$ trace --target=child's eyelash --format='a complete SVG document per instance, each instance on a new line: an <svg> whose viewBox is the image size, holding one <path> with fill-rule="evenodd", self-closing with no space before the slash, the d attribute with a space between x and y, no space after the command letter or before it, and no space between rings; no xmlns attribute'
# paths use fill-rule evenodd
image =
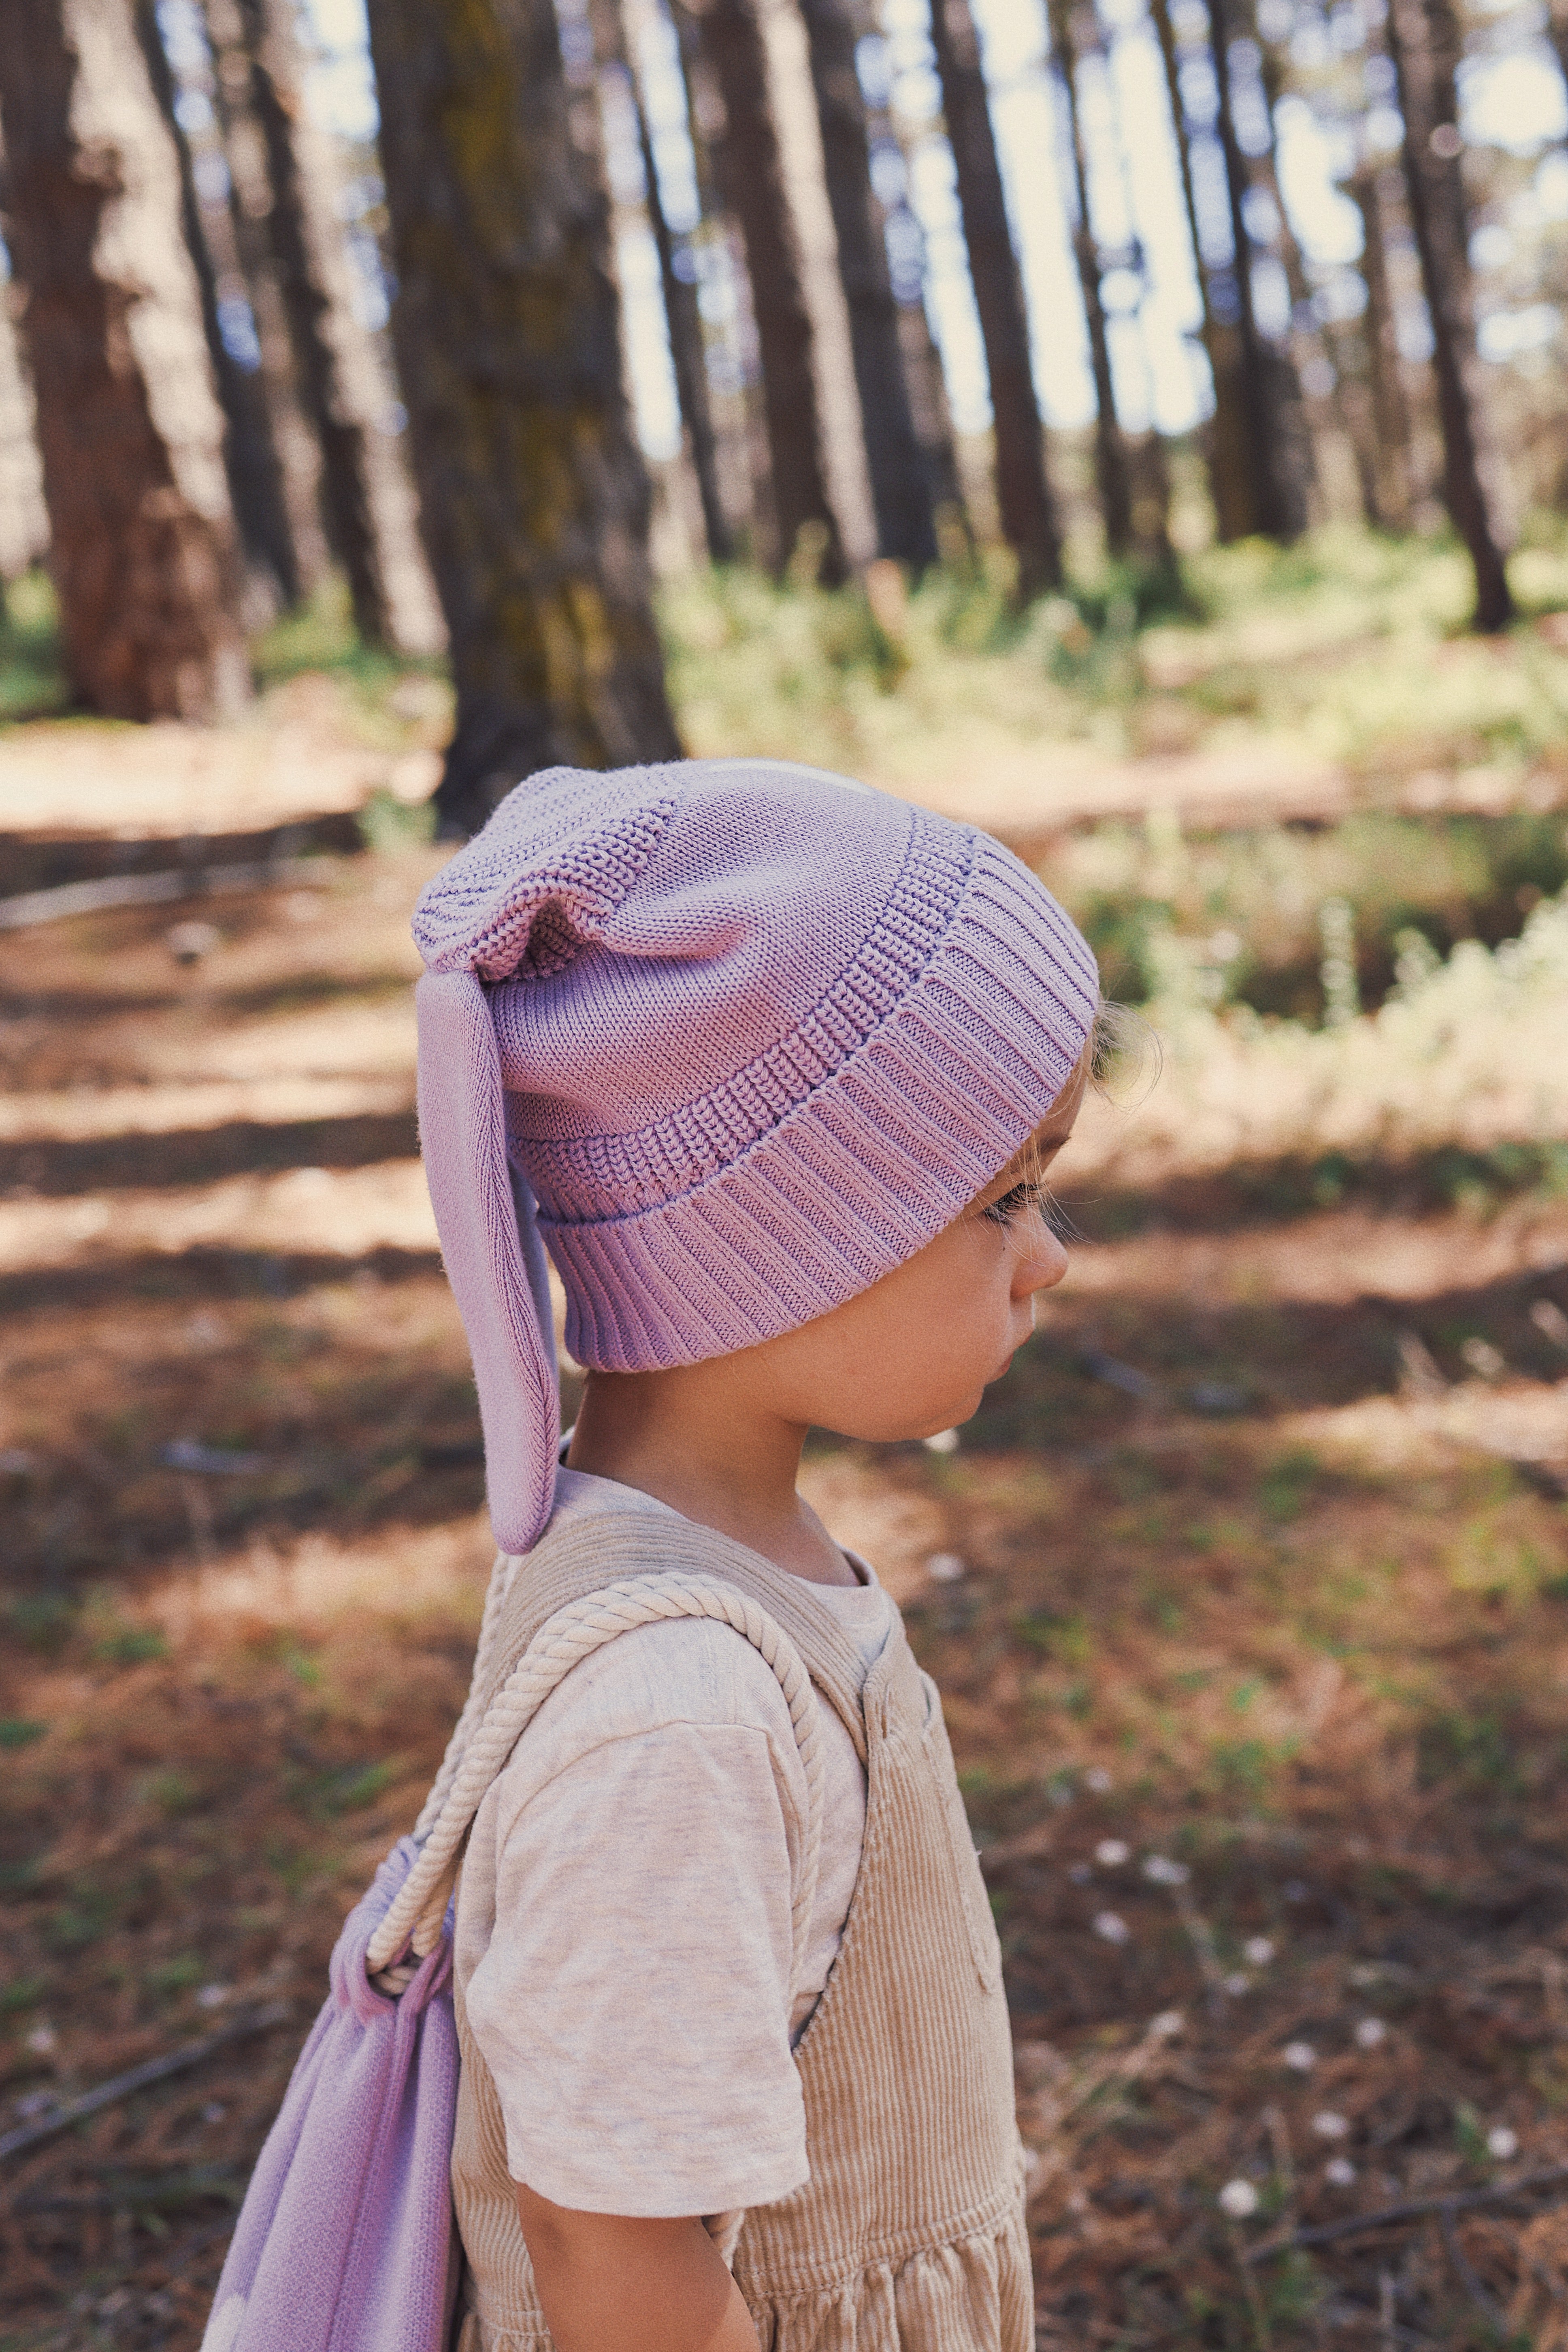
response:
<svg viewBox="0 0 1568 2352"><path fill-rule="evenodd" d="M982 1213L987 1221L1005 1227L1016 1217L1029 1208L1045 1216L1048 1216L1051 1204L1049 1193L1042 1184L1023 1181L987 1205Z"/></svg>
<svg viewBox="0 0 1568 2352"><path fill-rule="evenodd" d="M1043 1181L1026 1181L1016 1186L985 1207L981 1214L987 1221L1005 1230L1015 1219L1031 1209L1039 1215L1049 1230L1064 1242L1078 1238L1073 1221Z"/></svg>

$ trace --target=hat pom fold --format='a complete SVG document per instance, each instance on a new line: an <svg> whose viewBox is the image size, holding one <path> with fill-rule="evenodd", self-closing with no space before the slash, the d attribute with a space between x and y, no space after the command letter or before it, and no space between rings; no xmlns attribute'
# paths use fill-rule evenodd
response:
<svg viewBox="0 0 1568 2352"><path fill-rule="evenodd" d="M418 1030L418 1117L422 1152L447 1271L461 1313L473 1359L484 1441L489 1505L497 1542L508 1553L526 1552L542 1532L553 1507L560 1421L553 1328L545 1258L528 1182L509 1161L501 1071L489 1003L479 981L468 971L425 975L415 989Z"/></svg>

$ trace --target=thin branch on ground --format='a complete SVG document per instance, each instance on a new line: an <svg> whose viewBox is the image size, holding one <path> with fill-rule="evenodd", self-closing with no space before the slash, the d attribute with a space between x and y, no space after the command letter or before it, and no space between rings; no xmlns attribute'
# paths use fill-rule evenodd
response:
<svg viewBox="0 0 1568 2352"><path fill-rule="evenodd" d="M1500 2336L1507 2332L1506 2316L1473 2266L1459 2239L1451 2210L1443 2210L1438 2218L1445 2250L1451 2267L1468 2298L1488 2323Z"/></svg>
<svg viewBox="0 0 1568 2352"><path fill-rule="evenodd" d="M1248 2249L1246 2259L1251 2264L1295 2248L1319 2245L1434 2216L1447 2216L1499 2204L1568 2182L1568 2164L1520 2177L1511 2182L1450 2195L1405 2200L1328 2223L1303 2228L1260 2242Z"/></svg>
<svg viewBox="0 0 1568 2352"><path fill-rule="evenodd" d="M286 2021L293 2014L289 2003L274 2001L182 2048L146 2062L65 2103L45 2116L0 2136L0 2160L37 2145L76 2123L153 2084L196 2066L219 2049Z"/></svg>

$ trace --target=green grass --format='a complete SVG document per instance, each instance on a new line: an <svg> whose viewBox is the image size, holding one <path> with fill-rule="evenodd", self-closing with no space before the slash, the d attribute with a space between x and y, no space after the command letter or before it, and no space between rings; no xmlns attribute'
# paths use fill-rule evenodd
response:
<svg viewBox="0 0 1568 2352"><path fill-rule="evenodd" d="M673 698L693 751L778 753L860 770L888 783L915 783L959 762L972 769L992 746L1079 742L1116 757L1223 747L1261 736L1308 748L1371 778L1488 766L1514 771L1559 757L1568 725L1568 650L1541 635L1536 617L1568 605L1568 531L1545 523L1513 564L1522 621L1501 645L1465 633L1472 593L1465 555L1450 540L1394 541L1342 525L1324 529L1285 551L1257 541L1188 556L1178 583L1154 574L1098 570L1020 614L1011 608L1002 562L934 571L906 598L775 584L752 571L700 571L666 584L659 597Z"/></svg>
<svg viewBox="0 0 1568 2352"><path fill-rule="evenodd" d="M1506 640L1476 640L1465 632L1472 593L1465 555L1450 539L1394 541L1343 524L1325 528L1284 551L1258 541L1186 555L1177 574L1082 560L1067 593L1014 610L1006 562L996 551L936 568L907 593L890 578L828 592L742 568L699 569L664 583L658 596L672 702L693 752L781 752L911 786L957 764L983 763L987 749L1079 742L1115 758L1222 747L1261 737L1308 748L1371 779L1481 767L1513 772L1561 760L1568 726L1568 646L1537 628L1540 614L1568 608L1568 526L1549 517L1536 521L1510 567L1522 619ZM342 582L334 580L254 641L253 673L264 697L307 675L327 674L347 689L359 725L395 733L409 695L445 693L442 664L403 660L358 640ZM59 712L68 707L49 584L41 572L12 584L0 640L0 721Z"/></svg>
<svg viewBox="0 0 1568 2352"><path fill-rule="evenodd" d="M70 706L70 694L60 656L56 603L52 584L43 570L37 570L5 584L4 618L0 620L0 724L63 714Z"/></svg>
<svg viewBox="0 0 1568 2352"><path fill-rule="evenodd" d="M1492 944L1517 934L1531 908L1568 884L1568 825L1561 814L1405 816L1372 812L1316 830L1278 825L1185 839L1168 811L1142 825L1110 824L1090 827L1057 845L1044 871L1096 949L1105 992L1119 1002L1144 1003L1170 984L1173 961L1194 965L1210 997L1319 1025L1325 1014L1325 912L1342 901L1350 918L1348 943L1361 1003L1373 1008L1424 961L1435 964L1464 939Z"/></svg>
<svg viewBox="0 0 1568 2352"><path fill-rule="evenodd" d="M452 703L442 659L412 658L363 644L354 628L346 584L334 574L300 609L280 616L252 641L252 679L262 700L303 676L328 676L345 689L360 733L398 748L410 720L445 717ZM5 584L4 614L0 616L0 725L68 715L73 698L64 667L55 593L47 573L40 568Z"/></svg>

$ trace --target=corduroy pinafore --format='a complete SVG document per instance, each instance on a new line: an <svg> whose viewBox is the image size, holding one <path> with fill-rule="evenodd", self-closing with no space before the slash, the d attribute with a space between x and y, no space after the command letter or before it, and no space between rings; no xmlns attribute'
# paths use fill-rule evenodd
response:
<svg viewBox="0 0 1568 2352"><path fill-rule="evenodd" d="M813 1587L725 1537L679 1517L615 1512L562 1523L519 1565L500 1634L496 1687L554 1612L629 1575L683 1570L722 1580L761 1605L795 1644L815 1685L845 1722L868 1769L868 1811L860 1869L838 1958L795 2053L804 2094L810 2180L781 2201L746 2213L732 2264L764 2352L1028 2352L1034 2341L1032 2286L999 1946L958 1790L935 1685L917 1666L900 1622L861 1693L853 1649ZM458 2352L549 2352L552 2342L535 2293L507 2166L503 2119L492 2076L469 2033L460 1990L456 2006L463 2062L451 2178L468 2265Z"/></svg>

